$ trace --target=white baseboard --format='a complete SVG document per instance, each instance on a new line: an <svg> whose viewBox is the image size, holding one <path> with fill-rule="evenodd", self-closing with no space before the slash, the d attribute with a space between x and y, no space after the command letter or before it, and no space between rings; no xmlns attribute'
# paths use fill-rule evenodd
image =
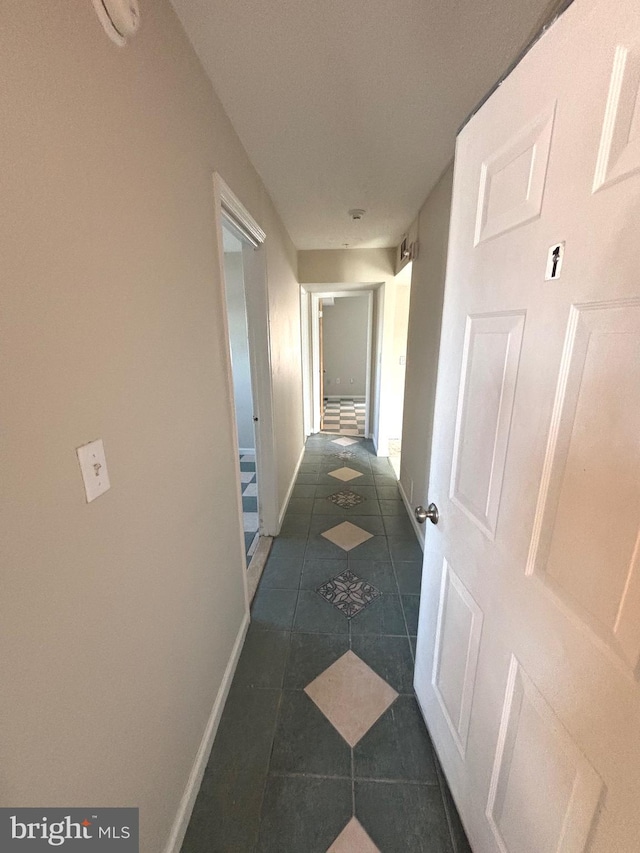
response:
<svg viewBox="0 0 640 853"><path fill-rule="evenodd" d="M277 535L281 528L288 507L298 474L299 469L305 452L305 446L303 446L293 474L289 487L279 514Z"/></svg>
<svg viewBox="0 0 640 853"><path fill-rule="evenodd" d="M181 799L168 841L163 853L180 853L184 839L217 731L220 720L240 655L250 620L249 612L245 612L244 616L239 630L220 686L189 776L185 790Z"/></svg>
<svg viewBox="0 0 640 853"><path fill-rule="evenodd" d="M406 508L413 527L419 542L424 553L425 541L425 534L424 525L420 525L416 520L414 510L409 501L401 482L398 480L398 486L401 497Z"/></svg>
<svg viewBox="0 0 640 853"><path fill-rule="evenodd" d="M251 454L255 456L255 448L239 448L239 451L238 451L240 455Z"/></svg>

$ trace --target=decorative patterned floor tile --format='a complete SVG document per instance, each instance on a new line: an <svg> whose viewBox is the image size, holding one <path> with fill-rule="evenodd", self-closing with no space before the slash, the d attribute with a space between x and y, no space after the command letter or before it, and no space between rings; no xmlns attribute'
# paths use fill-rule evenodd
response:
<svg viewBox="0 0 640 853"><path fill-rule="evenodd" d="M344 466L343 467L330 472L329 471L329 475L344 482L348 482L349 481L357 478L363 476L362 473L348 467Z"/></svg>
<svg viewBox="0 0 640 853"><path fill-rule="evenodd" d="M355 746L358 742L397 698L397 692L356 655L352 651L348 651L304 689L307 694L351 747Z"/></svg>
<svg viewBox="0 0 640 853"><path fill-rule="evenodd" d="M366 498L348 489L340 491L328 496L326 499L331 502L343 508L353 508L366 500Z"/></svg>
<svg viewBox="0 0 640 853"><path fill-rule="evenodd" d="M371 602L381 595L380 591L365 580L361 579L350 571L346 571L340 575L328 581L316 590L321 596L338 609L348 618L355 616L368 606Z"/></svg>
<svg viewBox="0 0 640 853"><path fill-rule="evenodd" d="M352 438L340 437L342 438L332 440L332 443L345 447L358 442Z"/></svg>
<svg viewBox="0 0 640 853"><path fill-rule="evenodd" d="M342 522L342 523L322 533L322 536L345 551L349 551L372 538L372 534L349 522Z"/></svg>
<svg viewBox="0 0 640 853"><path fill-rule="evenodd" d="M357 819L353 817L328 850L327 853L380 853L379 848L374 844Z"/></svg>

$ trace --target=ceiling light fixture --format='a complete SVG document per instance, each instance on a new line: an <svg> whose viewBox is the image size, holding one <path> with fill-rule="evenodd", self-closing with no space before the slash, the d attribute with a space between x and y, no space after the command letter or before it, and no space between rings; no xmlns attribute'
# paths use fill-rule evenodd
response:
<svg viewBox="0 0 640 853"><path fill-rule="evenodd" d="M140 13L138 0L92 0L95 11L105 31L111 40L119 46L124 46L128 40L137 32L140 20Z"/></svg>
<svg viewBox="0 0 640 853"><path fill-rule="evenodd" d="M358 221L362 220L366 212L364 209L352 209L347 212L352 221Z"/></svg>

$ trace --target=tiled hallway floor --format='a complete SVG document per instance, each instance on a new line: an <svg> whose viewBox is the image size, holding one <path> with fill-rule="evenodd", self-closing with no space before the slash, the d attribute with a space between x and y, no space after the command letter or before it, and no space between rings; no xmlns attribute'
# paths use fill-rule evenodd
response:
<svg viewBox="0 0 640 853"><path fill-rule="evenodd" d="M310 437L281 534L275 541L252 607L252 621L183 847L183 853L455 853L469 853L469 848L413 694L412 679L422 556L388 461L374 457L370 441L316 434Z"/></svg>

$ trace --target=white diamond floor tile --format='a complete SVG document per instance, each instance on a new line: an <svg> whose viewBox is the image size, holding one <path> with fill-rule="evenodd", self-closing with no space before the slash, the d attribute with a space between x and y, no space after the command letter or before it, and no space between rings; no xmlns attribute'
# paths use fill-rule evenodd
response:
<svg viewBox="0 0 640 853"><path fill-rule="evenodd" d="M257 487L257 483L249 483L243 490L242 495L248 497L258 497Z"/></svg>
<svg viewBox="0 0 640 853"><path fill-rule="evenodd" d="M379 849L373 842L357 819L353 817L328 850L327 853L380 853Z"/></svg>
<svg viewBox="0 0 640 853"><path fill-rule="evenodd" d="M321 534L325 538L344 550L349 551L363 543L372 537L372 535L358 526L348 522L343 522Z"/></svg>
<svg viewBox="0 0 640 853"><path fill-rule="evenodd" d="M241 462L242 461L247 462L255 462L255 455L253 454L245 454L240 457Z"/></svg>
<svg viewBox="0 0 640 853"><path fill-rule="evenodd" d="M344 482L347 482L362 476L362 473L348 467L344 466L343 467L335 470L329 473L329 475Z"/></svg>
<svg viewBox="0 0 640 853"><path fill-rule="evenodd" d="M248 512L244 512L243 515L244 528L244 532L254 532L258 531L259 527L258 513Z"/></svg>
<svg viewBox="0 0 640 853"><path fill-rule="evenodd" d="M342 437L338 439L334 439L332 443L334 443L343 446L348 446L352 444L357 443L355 439L346 437Z"/></svg>
<svg viewBox="0 0 640 853"><path fill-rule="evenodd" d="M348 651L305 688L307 694L351 747L355 746L372 726L397 698L398 693L352 651Z"/></svg>
<svg viewBox="0 0 640 853"><path fill-rule="evenodd" d="M242 484L249 483L255 476L256 472L250 472L240 471L240 479Z"/></svg>

